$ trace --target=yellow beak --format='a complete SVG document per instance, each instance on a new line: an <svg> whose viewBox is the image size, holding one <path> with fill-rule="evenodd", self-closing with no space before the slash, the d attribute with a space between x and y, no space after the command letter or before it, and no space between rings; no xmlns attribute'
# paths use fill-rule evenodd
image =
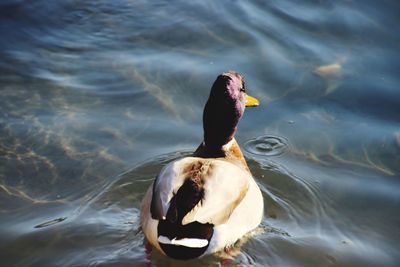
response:
<svg viewBox="0 0 400 267"><path fill-rule="evenodd" d="M246 94L245 97L245 106L248 107L255 107L259 105L259 101L255 98Z"/></svg>

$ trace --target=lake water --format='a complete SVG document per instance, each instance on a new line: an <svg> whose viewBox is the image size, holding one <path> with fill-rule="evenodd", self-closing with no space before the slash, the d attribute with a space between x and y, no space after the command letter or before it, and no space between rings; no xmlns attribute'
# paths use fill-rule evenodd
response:
<svg viewBox="0 0 400 267"><path fill-rule="evenodd" d="M147 1L122 0L52 1L3 0L0 4L0 257L2 266L219 266L394 266L400 266L400 30L400 3L396 1L343 1L313 0L291 1ZM191 153L202 140L202 111L212 83L219 73L230 69L237 70L245 76L249 93L260 99L259 108L248 109L240 123L237 138L264 196L265 216L256 234L246 242L230 261L211 256L187 262L169 260L156 252L146 255L139 219L139 205L144 192L162 166L173 159Z"/></svg>

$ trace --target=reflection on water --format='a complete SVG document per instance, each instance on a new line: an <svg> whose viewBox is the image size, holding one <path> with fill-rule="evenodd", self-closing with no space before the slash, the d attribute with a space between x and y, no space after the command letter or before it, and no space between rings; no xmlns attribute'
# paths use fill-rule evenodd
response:
<svg viewBox="0 0 400 267"><path fill-rule="evenodd" d="M399 46L398 11L400 7L396 1L281 1L277 2L261 1L177 1L173 3L161 1L38 1L5 0L0 3L0 159L0 256L5 266L218 266L399 266L400 141ZM141 198L158 171L168 162L193 151L202 139L201 114L211 85L217 74L232 68L244 74L249 92L261 100L261 106L247 111L239 126L237 138L264 195L265 215L261 227L230 255L212 256L186 263L169 260L156 252L146 253L138 217Z"/></svg>

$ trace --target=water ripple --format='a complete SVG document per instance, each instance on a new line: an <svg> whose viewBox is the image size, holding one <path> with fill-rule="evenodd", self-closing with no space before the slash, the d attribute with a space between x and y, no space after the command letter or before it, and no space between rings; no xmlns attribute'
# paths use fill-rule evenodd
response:
<svg viewBox="0 0 400 267"><path fill-rule="evenodd" d="M246 151L252 154L266 156L279 156L285 153L289 150L290 146L288 140L282 137L269 135L264 135L266 136L261 136L250 140L245 143L244 147Z"/></svg>

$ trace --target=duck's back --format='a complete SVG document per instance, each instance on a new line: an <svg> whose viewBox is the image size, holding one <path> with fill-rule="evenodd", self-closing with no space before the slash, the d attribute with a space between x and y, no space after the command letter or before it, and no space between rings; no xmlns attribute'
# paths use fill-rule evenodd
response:
<svg viewBox="0 0 400 267"><path fill-rule="evenodd" d="M222 248L217 247L226 242L220 239L227 238L223 232L236 227L242 233L236 237L235 233L230 232L232 242L236 241L239 237L256 226L262 218L262 208L257 208L257 212L252 211L252 198L261 198L261 194L250 173L239 165L224 159L218 159L187 157L170 163L163 168L146 197L149 201L151 198L150 214L142 214L142 218L150 217L142 220L143 227L153 229L144 229L147 239L154 245L161 247L164 252L173 258L183 258L176 255L187 255L187 257L196 257L210 250L215 251ZM256 215L255 223L248 224L246 216ZM240 220L240 216L244 216L244 220ZM142 209L142 213L147 211Z"/></svg>

